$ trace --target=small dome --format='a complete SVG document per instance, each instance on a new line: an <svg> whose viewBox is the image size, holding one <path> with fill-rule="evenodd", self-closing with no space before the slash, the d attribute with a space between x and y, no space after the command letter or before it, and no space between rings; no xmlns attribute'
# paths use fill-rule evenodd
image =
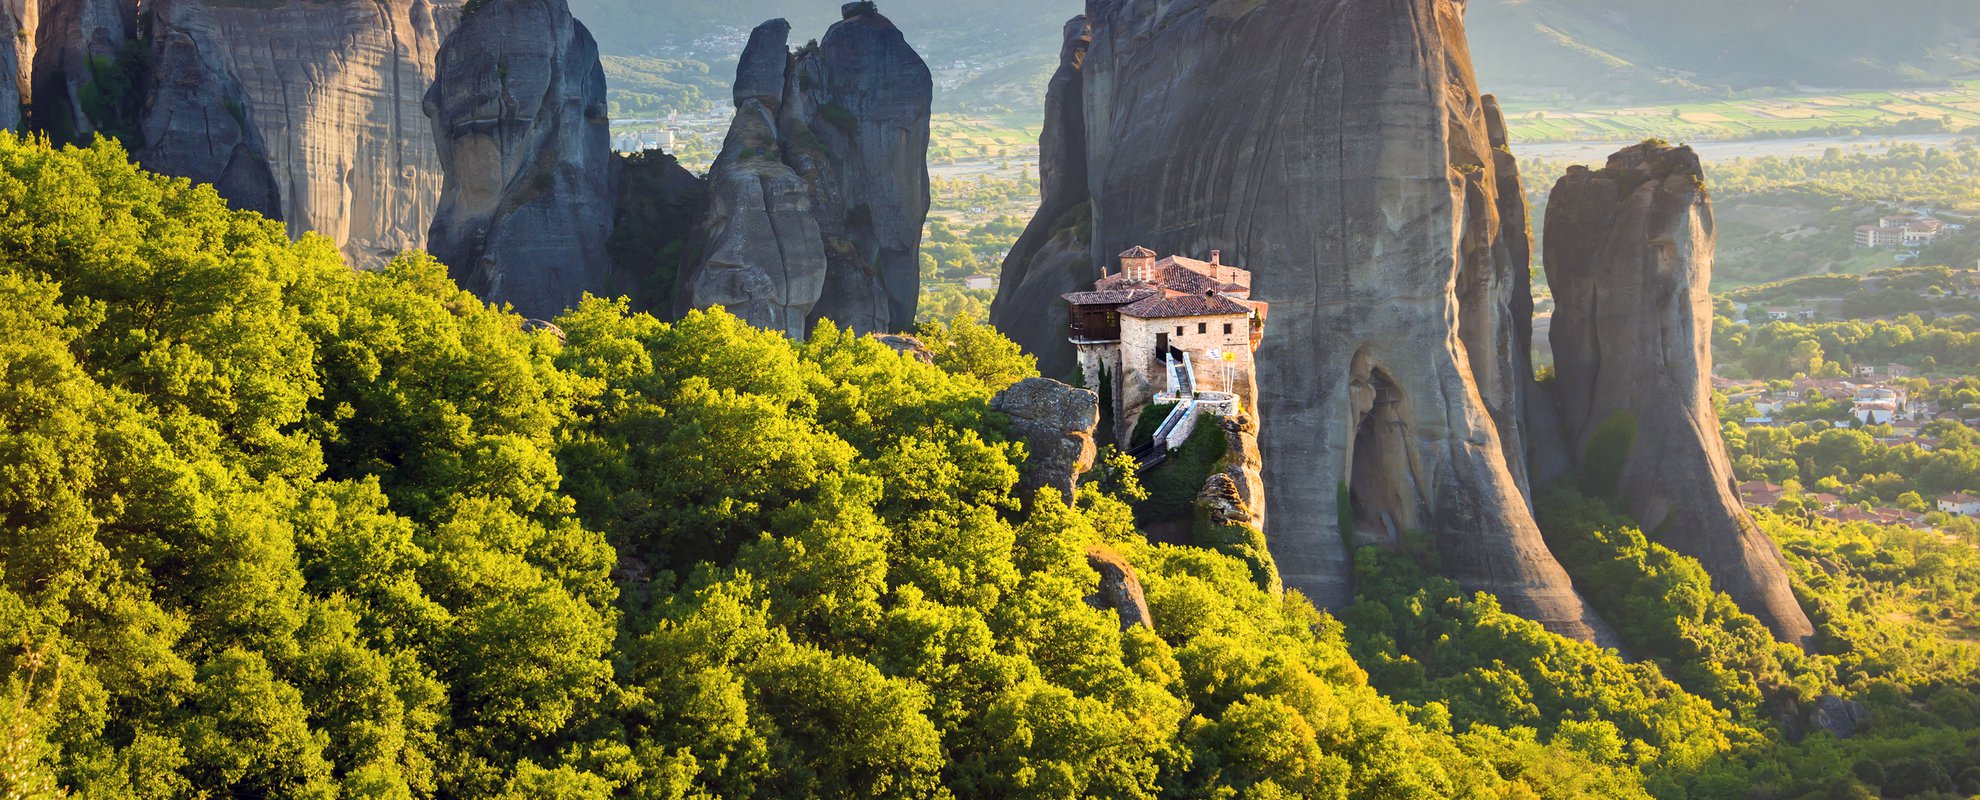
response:
<svg viewBox="0 0 1980 800"><path fill-rule="evenodd" d="M1157 255L1154 251L1142 246L1135 246L1120 254L1120 258L1125 259L1148 258L1153 258Z"/></svg>

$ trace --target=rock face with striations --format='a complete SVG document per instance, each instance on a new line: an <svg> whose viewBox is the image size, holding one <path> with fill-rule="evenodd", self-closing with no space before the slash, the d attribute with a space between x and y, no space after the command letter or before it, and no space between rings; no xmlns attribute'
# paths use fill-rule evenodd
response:
<svg viewBox="0 0 1980 800"><path fill-rule="evenodd" d="M251 122L248 97L219 54L225 53L224 39L201 0L155 0L147 5L151 54L140 126L143 147L133 154L146 169L211 183L234 207L258 212L273 219L283 219L281 195L260 130Z"/></svg>
<svg viewBox="0 0 1980 800"><path fill-rule="evenodd" d="M852 2L820 42L794 56L788 50L789 24L779 19L756 29L737 69L735 122L710 174L705 218L690 245L675 295L676 311L721 305L754 324L800 337L820 318L863 333L901 330L913 326L918 302L919 241L929 202L926 164L932 87L930 72L896 27L868 4Z"/></svg>
<svg viewBox="0 0 1980 800"><path fill-rule="evenodd" d="M1087 184L1085 110L1082 66L1093 35L1085 17L1078 16L1066 23L1060 65L1048 84L1044 125L1040 143L1041 208L1005 259L999 293L992 307L990 322L1039 360L1042 374L1068 377L1078 370L1073 349L1065 334L1070 312L1060 298L1064 294L1083 290L1096 281L1089 243L1080 234L1081 228L1090 228L1090 196Z"/></svg>
<svg viewBox="0 0 1980 800"><path fill-rule="evenodd" d="M1555 186L1547 212L1545 266L1558 303L1551 336L1557 363L1556 395L1570 454L1585 478L1604 484L1597 489L1617 494L1650 537L1699 560L1721 588L1786 642L1805 643L1814 631L1794 598L1780 550L1753 523L1741 506L1710 396L1712 303L1709 293L1715 237L1712 209L1697 156L1689 149L1646 143L1618 152L1601 171L1576 167Z"/></svg>
<svg viewBox="0 0 1980 800"><path fill-rule="evenodd" d="M448 36L439 53L435 80L426 97L425 111L432 120L445 181L429 240L429 251L447 265L458 283L490 302L513 304L522 315L547 319L576 304L585 292L607 286L612 276L606 246L614 215L604 77L595 42L582 24L573 19L564 0L489 0Z"/></svg>
<svg viewBox="0 0 1980 800"><path fill-rule="evenodd" d="M1445 573L1468 589L1493 592L1510 610L1572 637L1613 640L1543 543L1530 511L1521 407L1529 369L1516 354L1523 326L1515 299L1524 269L1499 207L1503 181L1465 44L1462 3L1455 0L1088 0L1092 41L1078 67L1085 146L1051 169L1084 171L1092 217L1088 265L1137 243L1165 252L1226 251L1253 270L1253 297L1272 303L1271 325L1258 354L1260 435L1270 548L1287 584L1332 607L1350 600L1350 543L1393 543L1415 530L1432 541ZM1013 335L1047 337L1056 310L1007 293L995 311L1000 328ZM1063 280L1047 273L1070 266L1035 257L1007 265L1004 285ZM1068 133L1063 127L1045 132L1046 144Z"/></svg>
<svg viewBox="0 0 1980 800"><path fill-rule="evenodd" d="M0 36L10 37L5 41L0 41L0 131L19 131L22 123L22 101L27 95L28 88L25 82L29 71L22 68L24 60L31 64L32 52L25 44L32 41L23 12L15 0L0 0Z"/></svg>
<svg viewBox="0 0 1980 800"><path fill-rule="evenodd" d="M127 0L66 0L40 3L32 47L33 127L60 141L82 141L99 132L118 137L148 169L214 184L233 204L285 219L293 236L317 232L336 241L354 266L379 267L403 249L423 247L440 191L441 171L430 126L420 111L439 45L459 13L457 0L379 0L368 2L161 0L144 4L145 30L140 38L136 4Z"/></svg>
<svg viewBox="0 0 1980 800"><path fill-rule="evenodd" d="M32 3L37 9L30 85L33 126L58 143L86 143L100 130L128 137L127 127L140 99L133 84L133 57L137 34L137 3L133 0L63 0ZM134 148L137 142L125 141L126 146Z"/></svg>
<svg viewBox="0 0 1980 800"><path fill-rule="evenodd" d="M292 237L314 231L335 241L355 267L380 267L404 249L424 247L441 189L441 167L431 125L422 112L423 95L436 76L436 53L459 17L459 0L376 0L362 3L279 0L253 3L202 1L224 40L224 59L247 97L246 112L261 135L280 191L282 211Z"/></svg>

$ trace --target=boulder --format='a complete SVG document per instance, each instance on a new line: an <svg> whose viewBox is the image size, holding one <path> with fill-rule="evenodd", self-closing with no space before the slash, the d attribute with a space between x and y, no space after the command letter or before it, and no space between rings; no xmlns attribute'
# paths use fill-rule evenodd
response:
<svg viewBox="0 0 1980 800"><path fill-rule="evenodd" d="M1711 398L1712 271L1715 240L1712 206L1698 158L1689 148L1647 143L1618 152L1601 171L1575 166L1556 186L1547 208L1545 267L1558 304L1551 333L1558 374L1554 388L1569 454L1595 491L1616 496L1652 539L1699 560L1718 586L1784 641L1805 645L1814 629L1794 597L1781 551L1743 511Z"/></svg>
<svg viewBox="0 0 1980 800"><path fill-rule="evenodd" d="M1117 553L1103 546L1096 545L1086 552L1088 566L1100 575L1097 590L1085 598L1085 602L1093 608L1116 613L1123 631L1138 625L1154 629L1154 621L1147 605L1143 589L1133 568Z"/></svg>
<svg viewBox="0 0 1980 800"><path fill-rule="evenodd" d="M1826 731L1839 739L1850 739L1870 717L1868 710L1860 703L1842 698L1832 693L1827 693L1818 698L1808 714L1808 722L1811 727Z"/></svg>
<svg viewBox="0 0 1980 800"><path fill-rule="evenodd" d="M923 340L916 336L904 334L875 335L876 340L897 352L924 364L934 365L933 352Z"/></svg>
<svg viewBox="0 0 1980 800"><path fill-rule="evenodd" d="M740 108L749 100L757 101L773 112L781 108L790 57L788 42L791 26L785 19L773 19L760 25L752 31L747 45L739 61L733 93L735 106Z"/></svg>
<svg viewBox="0 0 1980 800"><path fill-rule="evenodd" d="M1499 212L1500 181L1481 94L1472 75L1459 0L1320 0L1242 3L1225 0L1089 0L1086 11L1093 38L1078 68L1093 264L1136 243L1164 252L1225 251L1253 270L1253 297L1273 304L1256 376L1268 542L1286 583L1331 608L1351 602L1351 545L1389 542L1414 529L1433 542L1444 573L1469 590L1494 592L1507 609L1575 638L1615 641L1546 548L1529 509L1518 404L1526 376L1514 355L1524 321L1513 311L1520 265ZM1004 331L1053 328L1054 304L1017 307L1011 294L993 312Z"/></svg>
<svg viewBox="0 0 1980 800"><path fill-rule="evenodd" d="M1010 430L1014 438L1026 444L1029 456L1020 471L1020 486L1027 503L1040 489L1049 488L1059 491L1068 504L1073 502L1079 477L1093 467L1097 454L1094 433L1099 421L1098 394L1044 378L1030 378L1009 387L991 399L991 408L1010 417Z"/></svg>
<svg viewBox="0 0 1980 800"><path fill-rule="evenodd" d="M612 159L605 102L605 81L596 46L589 32L572 17L564 0L490 0L466 17L440 47L434 81L425 100L445 178L428 245L460 285L490 302L510 304L527 317L551 318L577 303L584 293L607 286L612 275L605 247L614 217L614 199L609 182Z"/></svg>
<svg viewBox="0 0 1980 800"><path fill-rule="evenodd" d="M253 122L252 103L223 57L227 41L201 0L154 0L147 6L152 54L140 124L142 147L132 153L141 166L152 171L212 184L232 207L255 211L275 220L283 219L282 197L260 129Z"/></svg>

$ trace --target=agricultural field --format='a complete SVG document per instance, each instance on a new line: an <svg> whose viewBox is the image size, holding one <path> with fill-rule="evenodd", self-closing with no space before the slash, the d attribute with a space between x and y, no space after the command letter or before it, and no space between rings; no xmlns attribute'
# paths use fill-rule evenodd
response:
<svg viewBox="0 0 1980 800"><path fill-rule="evenodd" d="M932 121L929 161L932 168L1010 161L1014 164L1029 163L1035 166L1038 155L1038 142L1043 123L1035 119L1012 118L1008 119L954 114L936 114Z"/></svg>
<svg viewBox="0 0 1980 800"><path fill-rule="evenodd" d="M1980 80L1967 80L1943 88L1725 100L1716 102L1634 107L1564 109L1543 103L1507 102L1505 110L1514 142L1611 141L1628 142L1654 137L1678 141L1695 141L1809 136L1842 136L1901 133L1936 133L1980 130Z"/></svg>

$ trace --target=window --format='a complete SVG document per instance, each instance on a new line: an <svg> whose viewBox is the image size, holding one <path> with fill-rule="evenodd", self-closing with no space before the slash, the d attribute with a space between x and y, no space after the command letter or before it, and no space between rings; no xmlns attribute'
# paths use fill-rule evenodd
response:
<svg viewBox="0 0 1980 800"><path fill-rule="evenodd" d="M1229 323L1223 323L1223 333L1226 335L1231 335L1233 332L1233 324Z"/></svg>
<svg viewBox="0 0 1980 800"><path fill-rule="evenodd" d="M1184 326L1176 326L1175 331L1175 335L1179 337L1184 335Z"/></svg>
<svg viewBox="0 0 1980 800"><path fill-rule="evenodd" d="M1198 323L1198 333L1203 334L1207 333L1208 328L1207 323Z"/></svg>

